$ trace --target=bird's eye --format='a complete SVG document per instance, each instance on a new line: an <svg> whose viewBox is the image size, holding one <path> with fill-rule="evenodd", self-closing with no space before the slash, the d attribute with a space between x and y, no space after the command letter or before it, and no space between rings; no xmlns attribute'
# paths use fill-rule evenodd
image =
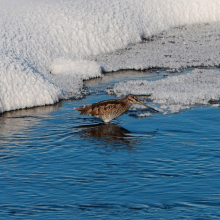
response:
<svg viewBox="0 0 220 220"><path fill-rule="evenodd" d="M133 99L137 101L138 101L137 97L133 96Z"/></svg>

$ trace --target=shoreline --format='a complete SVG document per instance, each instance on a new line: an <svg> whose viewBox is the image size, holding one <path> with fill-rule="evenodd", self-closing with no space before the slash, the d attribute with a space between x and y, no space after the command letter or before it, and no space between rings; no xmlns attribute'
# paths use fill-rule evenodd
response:
<svg viewBox="0 0 220 220"><path fill-rule="evenodd" d="M88 57L88 60L97 62L101 66L104 73L109 72L115 72L119 70L137 70L166 69L173 69L178 70L192 68L209 68L213 67L218 68L220 67L220 56L218 48L220 48L220 22L217 22L209 24L197 24L178 27L161 33L150 38L150 40L145 40L141 42L113 52L96 56L92 56Z"/></svg>

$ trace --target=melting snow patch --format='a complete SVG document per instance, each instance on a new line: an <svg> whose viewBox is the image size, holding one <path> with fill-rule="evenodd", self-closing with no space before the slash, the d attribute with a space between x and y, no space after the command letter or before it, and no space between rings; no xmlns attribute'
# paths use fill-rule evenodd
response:
<svg viewBox="0 0 220 220"><path fill-rule="evenodd" d="M160 104L162 109L170 110L172 113L176 113L183 109L187 109L194 105L207 105L211 101L216 101L220 100L220 70L202 70L196 69L191 72L184 75L174 76L170 76L164 79L159 80L155 81L139 80L135 81L122 82L115 84L111 92L115 93L119 96L124 96L129 94L140 95L145 95L151 94L150 99L155 103Z"/></svg>
<svg viewBox="0 0 220 220"><path fill-rule="evenodd" d="M147 113L141 113L136 116L140 117L150 117L152 114L149 112L145 112Z"/></svg>
<svg viewBox="0 0 220 220"><path fill-rule="evenodd" d="M220 104L212 104L212 107L219 108L220 106Z"/></svg>

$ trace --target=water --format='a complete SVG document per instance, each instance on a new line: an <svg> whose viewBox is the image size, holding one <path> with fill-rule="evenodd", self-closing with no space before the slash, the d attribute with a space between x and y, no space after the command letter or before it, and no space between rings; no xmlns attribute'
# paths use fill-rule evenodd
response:
<svg viewBox="0 0 220 220"><path fill-rule="evenodd" d="M1 115L0 122L0 174L0 213L1 219L219 219L220 193L220 150L219 146L220 138L219 108L204 107L198 106L178 114L171 114L167 116L160 114L154 114L150 117L141 118L133 117L133 112L131 111L108 124L103 124L99 119L86 116L80 116L73 108L84 104L112 98L102 92L102 85L107 85L109 81L104 79L102 84L90 83L91 89L98 88L98 96L94 93L81 100L71 100L59 103L55 105L11 112ZM134 77L149 76L145 73L138 74ZM155 78L157 73L152 73Z"/></svg>

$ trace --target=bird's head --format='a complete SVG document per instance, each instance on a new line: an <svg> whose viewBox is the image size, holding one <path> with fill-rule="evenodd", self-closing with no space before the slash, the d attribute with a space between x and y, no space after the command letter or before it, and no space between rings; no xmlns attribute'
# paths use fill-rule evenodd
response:
<svg viewBox="0 0 220 220"><path fill-rule="evenodd" d="M132 95L128 95L126 98L130 103L135 104L139 104L144 106L156 112L158 112L158 111L151 107L147 105L140 101L139 100L136 96Z"/></svg>
<svg viewBox="0 0 220 220"><path fill-rule="evenodd" d="M144 104L142 103L141 103L135 95L128 95L126 98L130 103L135 104L141 104L139 103Z"/></svg>

